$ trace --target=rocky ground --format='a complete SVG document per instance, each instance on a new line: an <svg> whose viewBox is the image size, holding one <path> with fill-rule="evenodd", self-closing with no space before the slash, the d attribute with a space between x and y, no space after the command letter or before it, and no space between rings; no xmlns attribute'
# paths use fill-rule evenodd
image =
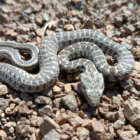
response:
<svg viewBox="0 0 140 140"><path fill-rule="evenodd" d="M134 83L134 86L138 91L123 90L118 83L113 83L105 82L106 88L103 96L102 96L100 105L96 109L91 109L80 90L79 73L69 74L63 73L61 72L57 83L52 87L47 90L40 93L28 94L15 91L1 81L0 86L0 139L5 140L84 140L140 140L140 102L139 98L140 82L140 61L139 63L140 54L140 0L0 0L0 41L14 41L22 43L29 42L39 46L42 41L43 37L59 31L69 31L77 29L94 29L100 31L113 40L125 46L131 51L135 58L135 66L133 71L130 76ZM114 59L108 56L105 56L110 64L114 63ZM23 54L22 58L26 60L27 54Z"/></svg>

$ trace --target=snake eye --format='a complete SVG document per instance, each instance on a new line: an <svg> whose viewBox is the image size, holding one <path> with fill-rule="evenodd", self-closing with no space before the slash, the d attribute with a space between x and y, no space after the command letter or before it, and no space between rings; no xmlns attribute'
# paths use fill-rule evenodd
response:
<svg viewBox="0 0 140 140"><path fill-rule="evenodd" d="M86 89L86 94L89 95L91 94L91 90L90 89Z"/></svg>

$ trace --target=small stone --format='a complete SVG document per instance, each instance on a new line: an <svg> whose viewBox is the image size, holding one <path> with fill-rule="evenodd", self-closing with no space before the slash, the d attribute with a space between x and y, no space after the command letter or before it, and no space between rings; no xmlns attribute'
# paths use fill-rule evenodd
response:
<svg viewBox="0 0 140 140"><path fill-rule="evenodd" d="M38 44L41 44L42 40L40 36L39 38L37 35L36 40Z"/></svg>
<svg viewBox="0 0 140 140"><path fill-rule="evenodd" d="M81 28L81 23L76 23L74 26L75 30L77 30Z"/></svg>
<svg viewBox="0 0 140 140"><path fill-rule="evenodd" d="M28 27L26 27L22 25L20 25L19 28L23 34L25 34L29 32L30 32L30 28ZM34 33L34 32L33 31L33 33Z"/></svg>
<svg viewBox="0 0 140 140"><path fill-rule="evenodd" d="M138 136L138 140L140 140L140 133Z"/></svg>
<svg viewBox="0 0 140 140"><path fill-rule="evenodd" d="M60 113L58 117L56 118L56 122L60 125L61 125L65 124L69 117L68 116L66 113Z"/></svg>
<svg viewBox="0 0 140 140"><path fill-rule="evenodd" d="M115 96L113 96L112 100L112 104L114 108L120 108L121 107L121 103L119 99Z"/></svg>
<svg viewBox="0 0 140 140"><path fill-rule="evenodd" d="M4 130L0 130L0 139L3 140L7 140L7 135L5 131Z"/></svg>
<svg viewBox="0 0 140 140"><path fill-rule="evenodd" d="M136 87L139 91L140 89L140 79L136 79L134 77L132 80L135 88Z"/></svg>
<svg viewBox="0 0 140 140"><path fill-rule="evenodd" d="M36 140L36 136L34 132L30 137L30 140Z"/></svg>
<svg viewBox="0 0 140 140"><path fill-rule="evenodd" d="M102 137L103 137L104 133L105 135L105 130L103 125L98 121L94 118L92 121L92 130L93 128L91 135L94 139L98 139Z"/></svg>
<svg viewBox="0 0 140 140"><path fill-rule="evenodd" d="M0 109L4 110L9 103L10 101L10 99L0 98Z"/></svg>
<svg viewBox="0 0 140 140"><path fill-rule="evenodd" d="M58 132L57 133L55 129L50 129L52 130L48 131L48 133L44 135L44 136L42 140L60 140L60 136Z"/></svg>
<svg viewBox="0 0 140 140"><path fill-rule="evenodd" d="M65 93L67 93L71 91L72 91L71 84L64 84L63 88Z"/></svg>
<svg viewBox="0 0 140 140"><path fill-rule="evenodd" d="M71 125L70 127L70 124L66 123L62 125L61 126L62 130L62 134L66 134L67 135L72 136L73 131L74 133L74 129Z"/></svg>
<svg viewBox="0 0 140 140"><path fill-rule="evenodd" d="M130 122L132 124L139 127L140 125L140 121L139 123L140 117L139 113L140 111L140 102L135 100L136 99L129 99L130 100L126 100L124 103L124 114L125 116Z"/></svg>
<svg viewBox="0 0 140 140"><path fill-rule="evenodd" d="M5 118L1 118L1 124L3 124L3 125L7 123L7 119Z"/></svg>
<svg viewBox="0 0 140 140"><path fill-rule="evenodd" d="M56 85L61 88L63 88L64 84L64 83L59 81L55 83L57 84Z"/></svg>
<svg viewBox="0 0 140 140"><path fill-rule="evenodd" d="M5 117L5 113L1 113L0 116L1 118Z"/></svg>
<svg viewBox="0 0 140 140"><path fill-rule="evenodd" d="M25 34L26 35L22 34L19 34L17 37L16 41L19 43L24 43L28 41L29 41L29 36Z"/></svg>
<svg viewBox="0 0 140 140"><path fill-rule="evenodd" d="M80 0L81 1L76 1L75 4L76 9L81 10L87 10L87 8L86 3Z"/></svg>
<svg viewBox="0 0 140 140"><path fill-rule="evenodd" d="M56 21L51 21L48 26L48 29L53 30L55 30L57 28L59 20L54 20Z"/></svg>
<svg viewBox="0 0 140 140"><path fill-rule="evenodd" d="M123 17L121 16L117 16L116 18L115 16L114 23L117 27L121 27L123 22Z"/></svg>
<svg viewBox="0 0 140 140"><path fill-rule="evenodd" d="M37 129L35 134L36 138L35 140L41 140L42 138L42 136L40 132L39 128Z"/></svg>
<svg viewBox="0 0 140 140"><path fill-rule="evenodd" d="M120 110L119 110L115 112L109 112L105 114L105 117L109 120L113 122L115 122L117 120L121 120L125 122L125 118L123 112Z"/></svg>
<svg viewBox="0 0 140 140"><path fill-rule="evenodd" d="M83 119L80 117L76 115L72 114L70 114L69 117L68 121L72 126L76 128L80 126L81 126L82 122L83 124Z"/></svg>
<svg viewBox="0 0 140 140"><path fill-rule="evenodd" d="M17 125L16 128L16 132L20 134L20 136L28 136L28 135L36 132L36 128L35 127L31 127L27 125Z"/></svg>
<svg viewBox="0 0 140 140"><path fill-rule="evenodd" d="M0 14L0 24L7 23L10 21L8 16L6 15L8 14Z"/></svg>
<svg viewBox="0 0 140 140"><path fill-rule="evenodd" d="M81 84L77 82L78 83L72 83L72 88L73 86L75 93L76 91L79 95L83 95L83 94L81 90Z"/></svg>
<svg viewBox="0 0 140 140"><path fill-rule="evenodd" d="M39 115L43 117L45 115L52 116L53 115L53 111L51 106L49 105L44 105L46 106L42 106L38 111Z"/></svg>
<svg viewBox="0 0 140 140"><path fill-rule="evenodd" d="M54 98L56 99L57 98L61 98L65 96L66 94L63 92L58 93L60 94L54 94Z"/></svg>
<svg viewBox="0 0 140 140"><path fill-rule="evenodd" d="M78 108L79 107L81 107L82 103L82 101L79 95L75 95L77 94L74 92L73 92L76 97L77 101Z"/></svg>
<svg viewBox="0 0 140 140"><path fill-rule="evenodd" d="M53 96L52 86L42 92L40 94L44 96L48 96L48 97L52 98Z"/></svg>
<svg viewBox="0 0 140 140"><path fill-rule="evenodd" d="M130 93L129 92L125 90L125 91L122 92L122 98L125 100L127 100L130 95Z"/></svg>
<svg viewBox="0 0 140 140"><path fill-rule="evenodd" d="M15 38L19 35L18 34L17 32L13 32L11 35L11 37Z"/></svg>
<svg viewBox="0 0 140 140"><path fill-rule="evenodd" d="M36 32L37 36L42 37L44 30L45 29L37 29Z"/></svg>
<svg viewBox="0 0 140 140"><path fill-rule="evenodd" d="M32 10L35 12L39 12L41 9L42 8L42 4L35 4L34 6L33 4Z"/></svg>
<svg viewBox="0 0 140 140"><path fill-rule="evenodd" d="M94 27L93 26L93 22L92 24L91 20L86 20L83 25L82 28L93 29Z"/></svg>
<svg viewBox="0 0 140 140"><path fill-rule="evenodd" d="M5 113L8 115L15 115L18 111L18 106L14 106L14 109L11 103L9 108L8 106L5 110Z"/></svg>
<svg viewBox="0 0 140 140"><path fill-rule="evenodd" d="M13 29L16 29L17 28L17 24L14 22L9 22L11 23L6 23L5 22L4 27L9 28L13 27Z"/></svg>
<svg viewBox="0 0 140 140"><path fill-rule="evenodd" d="M92 120L88 119L85 119L82 124L82 127L84 127L88 130L90 131L92 128Z"/></svg>
<svg viewBox="0 0 140 140"><path fill-rule="evenodd" d="M42 96L36 96L35 99L35 103L40 104L49 104L51 101L52 100L48 97Z"/></svg>
<svg viewBox="0 0 140 140"><path fill-rule="evenodd" d="M18 106L18 112L21 114L27 114L29 111L29 109L25 101L21 101Z"/></svg>
<svg viewBox="0 0 140 140"><path fill-rule="evenodd" d="M10 103L10 108L11 110L15 109L16 105L15 103Z"/></svg>
<svg viewBox="0 0 140 140"><path fill-rule="evenodd" d="M133 40L135 44L140 46L140 38L134 38Z"/></svg>
<svg viewBox="0 0 140 140"><path fill-rule="evenodd" d="M89 136L89 132L86 128L82 127L78 127L77 130L77 136L79 139L80 140L84 140Z"/></svg>
<svg viewBox="0 0 140 140"><path fill-rule="evenodd" d="M31 125L30 120L26 119L28 120L25 120L25 124L30 125L30 123Z"/></svg>
<svg viewBox="0 0 140 140"><path fill-rule="evenodd" d="M70 140L70 136L65 134L61 134L60 137L61 140Z"/></svg>
<svg viewBox="0 0 140 140"><path fill-rule="evenodd" d="M50 19L48 14L47 13L43 14L42 18L44 20L42 21L48 22L49 20Z"/></svg>
<svg viewBox="0 0 140 140"><path fill-rule="evenodd" d="M135 27L133 25L129 25L125 27L125 30L126 34L131 35L134 31L135 33Z"/></svg>
<svg viewBox="0 0 140 140"><path fill-rule="evenodd" d="M8 89L6 85L0 85L0 95L4 95L8 93Z"/></svg>
<svg viewBox="0 0 140 140"><path fill-rule="evenodd" d="M1 6L1 8L2 12L7 13L11 13L11 11L9 7L10 6L5 6L7 5L3 6L5 5Z"/></svg>
<svg viewBox="0 0 140 140"><path fill-rule="evenodd" d="M63 4L59 4L57 5L55 11L56 9L56 14L55 14L57 18L61 19L64 13L67 13L68 11L67 7L62 5Z"/></svg>
<svg viewBox="0 0 140 140"><path fill-rule="evenodd" d="M113 127L117 130L117 129L121 129L124 125L125 124L122 120L118 120L114 123Z"/></svg>
<svg viewBox="0 0 140 140"><path fill-rule="evenodd" d="M107 31L105 32L107 37L110 38L112 38L113 34L112 31Z"/></svg>
<svg viewBox="0 0 140 140"><path fill-rule="evenodd" d="M8 122L3 126L8 127L10 128L11 127L16 127L17 124L14 122Z"/></svg>
<svg viewBox="0 0 140 140"><path fill-rule="evenodd" d="M61 88L55 85L53 88L53 92L57 94L61 92Z"/></svg>
<svg viewBox="0 0 140 140"><path fill-rule="evenodd" d="M111 31L114 30L115 26L114 28L114 25L110 24L107 24L106 27L106 29Z"/></svg>
<svg viewBox="0 0 140 140"><path fill-rule="evenodd" d="M138 97L140 94L140 93L136 88L132 88L130 91L131 95L135 95L133 96Z"/></svg>
<svg viewBox="0 0 140 140"><path fill-rule="evenodd" d="M91 118L91 113L88 111L84 111L84 119L91 119L92 117Z"/></svg>
<svg viewBox="0 0 140 140"><path fill-rule="evenodd" d="M107 104L111 104L112 103L111 99L110 99L106 96L103 95L101 98L102 102L106 103Z"/></svg>
<svg viewBox="0 0 140 140"><path fill-rule="evenodd" d="M24 11L25 13L30 14L32 13L32 9L30 7L26 9L24 9Z"/></svg>
<svg viewBox="0 0 140 140"><path fill-rule="evenodd" d="M74 30L74 26L71 24L67 24L62 28L66 31L73 31Z"/></svg>
<svg viewBox="0 0 140 140"><path fill-rule="evenodd" d="M135 6L136 5L132 2L129 2L128 5L128 9L133 10Z"/></svg>
<svg viewBox="0 0 140 140"><path fill-rule="evenodd" d="M44 116L43 118L43 122L42 120L41 123L39 127L40 127L40 131L42 135L44 135L49 134L47 133L53 129L57 129L57 131L60 131L60 126L53 120L49 117L48 116Z"/></svg>
<svg viewBox="0 0 140 140"><path fill-rule="evenodd" d="M109 112L109 108L108 104L102 103L101 102L98 109L101 114L105 115Z"/></svg>
<svg viewBox="0 0 140 140"><path fill-rule="evenodd" d="M123 140L138 140L137 136L138 132L136 131L123 131L119 136L120 139Z"/></svg>
<svg viewBox="0 0 140 140"><path fill-rule="evenodd" d="M140 62L135 61L134 70L139 71L140 69Z"/></svg>
<svg viewBox="0 0 140 140"><path fill-rule="evenodd" d="M66 107L72 111L75 111L77 108L77 103L76 99L74 95L67 95L63 97L62 98L62 102Z"/></svg>
<svg viewBox="0 0 140 140"><path fill-rule="evenodd" d="M46 30L46 35L49 36L55 33L53 32L55 31L50 30Z"/></svg>
<svg viewBox="0 0 140 140"><path fill-rule="evenodd" d="M104 25L103 22L101 20L98 19L94 21L95 26L98 28L104 27L102 26Z"/></svg>
<svg viewBox="0 0 140 140"><path fill-rule="evenodd" d="M33 116L29 119L31 120L27 120L30 121L31 126L35 126L34 127L41 125L39 124L42 120L42 117L31 115Z"/></svg>
<svg viewBox="0 0 140 140"><path fill-rule="evenodd" d="M40 16L36 16L35 20L36 24L41 25L43 24L42 17Z"/></svg>
<svg viewBox="0 0 140 140"><path fill-rule="evenodd" d="M71 18L70 19L70 20L72 24L79 23L80 21L77 17L73 17Z"/></svg>
<svg viewBox="0 0 140 140"><path fill-rule="evenodd" d="M58 108L60 108L62 105L61 98L55 98L57 99L53 100L53 107Z"/></svg>
<svg viewBox="0 0 140 140"><path fill-rule="evenodd" d="M120 37L123 32L113 30L112 34L113 32L113 36Z"/></svg>
<svg viewBox="0 0 140 140"><path fill-rule="evenodd" d="M104 136L105 139L109 140L113 140L115 135L113 132L113 134L111 133L105 133ZM92 139L91 138L91 140L92 140ZM93 140L94 140L94 139L93 138Z"/></svg>
<svg viewBox="0 0 140 140"><path fill-rule="evenodd" d="M3 35L5 34L5 29L4 28L0 28L0 34ZM1 40L2 40L2 39L1 38Z"/></svg>
<svg viewBox="0 0 140 140"><path fill-rule="evenodd" d="M75 136L70 139L72 140L77 140L79 139Z"/></svg>
<svg viewBox="0 0 140 140"><path fill-rule="evenodd" d="M80 117L84 118L85 115L83 111L81 110L78 112Z"/></svg>
<svg viewBox="0 0 140 140"><path fill-rule="evenodd" d="M11 36L16 33L15 32L13 29L12 29L8 30L5 34L7 36Z"/></svg>
<svg viewBox="0 0 140 140"><path fill-rule="evenodd" d="M137 25L136 30L139 31L140 31L140 25Z"/></svg>
<svg viewBox="0 0 140 140"><path fill-rule="evenodd" d="M8 130L10 134L14 134L14 127L10 127L9 129L8 127Z"/></svg>

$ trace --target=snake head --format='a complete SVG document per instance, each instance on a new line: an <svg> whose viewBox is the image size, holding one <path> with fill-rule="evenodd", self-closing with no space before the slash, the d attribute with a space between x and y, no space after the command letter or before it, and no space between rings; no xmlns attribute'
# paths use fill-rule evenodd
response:
<svg viewBox="0 0 140 140"><path fill-rule="evenodd" d="M104 87L104 80L102 74L97 71L95 67L94 71L92 71L86 68L84 72L82 73L80 77L81 83L81 89L86 99L91 106L96 106L100 103L100 99L103 93Z"/></svg>

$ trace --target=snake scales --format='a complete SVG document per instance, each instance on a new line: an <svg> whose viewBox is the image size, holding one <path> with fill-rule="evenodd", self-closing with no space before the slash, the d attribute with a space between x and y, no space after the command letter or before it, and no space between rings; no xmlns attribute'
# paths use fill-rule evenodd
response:
<svg viewBox="0 0 140 140"><path fill-rule="evenodd" d="M101 33L94 30L86 29L82 29L84 30L80 30L65 32L60 32L49 36L44 39L39 50L35 50L36 54L35 54L39 61L39 69L40 67L39 73L35 74L30 74L24 70L20 69L22 67L19 63L19 68L5 63L0 63L0 79L7 83L13 88L22 92L26 92L31 93L39 92L53 85L57 78L59 74L59 62L60 64L60 68L65 71L70 72L78 71L79 70L84 71L81 75L81 88L84 94L90 105L97 105L99 102L104 89L104 84L103 77L110 81L116 81L121 80L128 76L132 70L134 66L134 59L130 52L123 46L111 40L105 36ZM0 55L10 57L10 52L12 51L7 48L3 48L8 46L11 47L15 46L17 47L21 45L18 43L12 43L0 42L0 45L4 52L0 51ZM106 61L103 53L109 54L114 57L117 61L117 66L110 66ZM21 44L24 51L25 47L29 48L33 46L29 44ZM84 58L71 61L70 60L80 56L86 57L90 60ZM32 59L35 59L36 62L36 58L32 58L28 64L34 65ZM15 61L17 61L18 57L12 59L14 65L16 65ZM23 62L19 62L23 63L23 69L25 63ZM57 56L58 52L60 54Z"/></svg>

